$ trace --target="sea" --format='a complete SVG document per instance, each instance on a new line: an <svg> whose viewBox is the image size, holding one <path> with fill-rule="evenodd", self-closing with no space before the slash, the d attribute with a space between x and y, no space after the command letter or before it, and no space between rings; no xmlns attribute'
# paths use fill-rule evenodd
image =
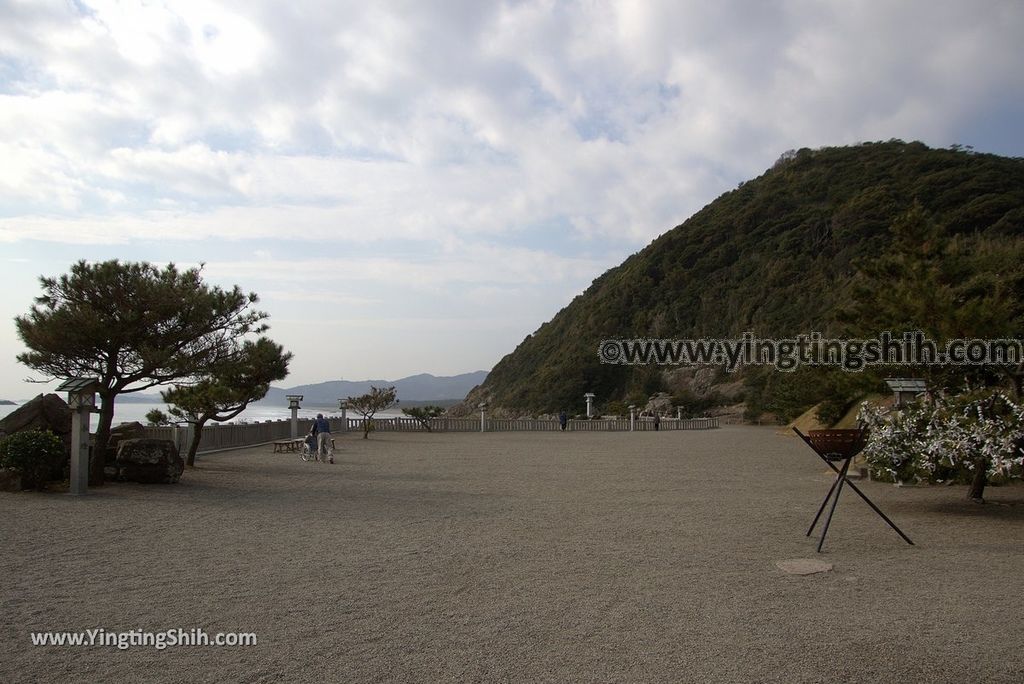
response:
<svg viewBox="0 0 1024 684"><path fill-rule="evenodd" d="M259 404L249 405L238 417L226 423L249 423L291 419L291 410L286 406ZM168 405L157 402L115 402L114 425L124 422L135 422L146 423L145 415L155 408L168 414ZM326 416L340 417L341 413L337 406L329 407L310 406L298 409L298 418L315 418L318 413L322 413ZM0 405L0 420L17 409L19 405ZM377 412L376 417L385 418L402 416L400 409ZM359 415L349 411L347 415L354 418ZM95 427L95 417L92 422Z"/></svg>

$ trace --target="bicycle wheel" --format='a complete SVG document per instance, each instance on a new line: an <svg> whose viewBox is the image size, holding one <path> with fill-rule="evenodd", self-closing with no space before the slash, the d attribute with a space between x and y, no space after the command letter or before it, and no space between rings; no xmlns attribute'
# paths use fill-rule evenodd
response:
<svg viewBox="0 0 1024 684"><path fill-rule="evenodd" d="M313 453L307 444L303 444L300 453L300 457L302 461L307 462L313 458Z"/></svg>

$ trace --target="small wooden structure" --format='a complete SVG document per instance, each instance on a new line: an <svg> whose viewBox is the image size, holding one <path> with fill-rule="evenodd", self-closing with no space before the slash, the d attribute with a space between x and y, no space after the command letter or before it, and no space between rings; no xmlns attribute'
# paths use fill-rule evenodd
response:
<svg viewBox="0 0 1024 684"><path fill-rule="evenodd" d="M922 379L902 378L886 378L886 382L889 387L894 393L894 398L895 406L902 406L904 403L912 401L918 396L927 390L927 386L926 381Z"/></svg>

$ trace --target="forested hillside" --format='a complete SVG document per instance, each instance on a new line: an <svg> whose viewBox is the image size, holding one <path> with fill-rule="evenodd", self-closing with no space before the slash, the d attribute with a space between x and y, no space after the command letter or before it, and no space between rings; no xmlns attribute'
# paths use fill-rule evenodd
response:
<svg viewBox="0 0 1024 684"><path fill-rule="evenodd" d="M673 338L736 337L753 330L760 338L818 331L830 334L870 333L878 321L865 321L862 326L848 314L858 270L892 251L894 243L892 225L915 209L954 251L968 249L970 258L957 260L958 273L945 276L965 282L987 274L1003 282L1004 296L1022 299L1020 265L1007 264L1006 254L1020 254L1024 228L1024 160L976 153L968 149L931 149L919 142L893 141L786 153L764 174L725 194L606 273L498 363L468 402L483 401L512 411L545 412L578 405L584 392L597 393L599 405L663 391L677 392L665 367L603 365L596 354L600 340L611 338ZM832 391L834 385L798 372L780 380L764 369L743 374L753 414L764 409L788 414ZM717 382L737 379L720 372Z"/></svg>

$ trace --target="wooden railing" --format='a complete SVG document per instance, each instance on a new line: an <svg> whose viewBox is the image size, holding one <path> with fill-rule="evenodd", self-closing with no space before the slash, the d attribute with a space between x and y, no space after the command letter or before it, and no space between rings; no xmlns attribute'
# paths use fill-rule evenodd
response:
<svg viewBox="0 0 1024 684"><path fill-rule="evenodd" d="M256 445L291 438L291 420L279 420L244 424L209 424L204 427L198 452L205 452ZM557 420L509 419L485 418L483 426L479 417L466 418L437 418L429 420L431 432L555 432L562 428ZM631 430L631 421L627 419L569 420L565 431L580 432L607 431L622 432ZM427 432L426 427L418 419L403 417L373 418L373 431L390 432ZM719 427L719 418L674 419L667 418L660 421L659 429L664 431L713 429ZM145 427L145 436L175 441L183 449L187 448L190 438L187 427ZM344 420L335 417L329 419L332 433L337 434L347 431L363 432L363 418L348 418ZM644 418L633 422L632 429L636 431L654 431L654 420ZM308 434L312 424L312 419L298 419L298 435Z"/></svg>

